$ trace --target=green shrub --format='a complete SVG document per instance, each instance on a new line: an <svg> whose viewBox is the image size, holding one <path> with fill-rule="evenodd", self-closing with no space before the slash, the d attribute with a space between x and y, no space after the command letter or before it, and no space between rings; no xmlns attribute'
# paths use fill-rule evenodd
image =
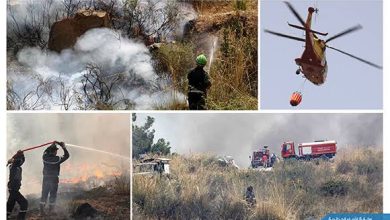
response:
<svg viewBox="0 0 390 220"><path fill-rule="evenodd" d="M247 7L247 3L246 0L235 0L234 8L237 10L241 10L245 11Z"/></svg>

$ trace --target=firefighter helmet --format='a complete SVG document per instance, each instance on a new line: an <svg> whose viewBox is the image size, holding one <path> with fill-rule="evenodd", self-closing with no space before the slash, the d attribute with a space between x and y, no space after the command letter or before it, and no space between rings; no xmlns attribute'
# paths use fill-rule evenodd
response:
<svg viewBox="0 0 390 220"><path fill-rule="evenodd" d="M53 143L44 151L46 151L50 153L57 151L59 149L56 144L57 143Z"/></svg>
<svg viewBox="0 0 390 220"><path fill-rule="evenodd" d="M205 55L203 54L199 54L201 55L197 56L196 61L197 64L201 66L205 66L207 63L207 59Z"/></svg>

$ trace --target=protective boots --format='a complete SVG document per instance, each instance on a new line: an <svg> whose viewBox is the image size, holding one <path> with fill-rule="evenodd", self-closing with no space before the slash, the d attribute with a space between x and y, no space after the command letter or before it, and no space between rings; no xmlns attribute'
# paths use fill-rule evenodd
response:
<svg viewBox="0 0 390 220"><path fill-rule="evenodd" d="M45 204L40 204L40 216L45 216L44 207L45 209Z"/></svg>
<svg viewBox="0 0 390 220"><path fill-rule="evenodd" d="M28 211L21 211L18 213L17 220L25 220L26 218L26 212Z"/></svg>
<svg viewBox="0 0 390 220"><path fill-rule="evenodd" d="M50 215L55 214L55 205L54 204L50 204L49 207L49 213L52 214Z"/></svg>

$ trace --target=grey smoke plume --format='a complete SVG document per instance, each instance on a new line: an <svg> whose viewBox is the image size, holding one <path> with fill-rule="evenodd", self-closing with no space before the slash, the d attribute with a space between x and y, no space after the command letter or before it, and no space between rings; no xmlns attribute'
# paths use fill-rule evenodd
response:
<svg viewBox="0 0 390 220"><path fill-rule="evenodd" d="M336 140L339 148L348 147L382 147L383 131L382 114L270 114L266 113L262 114L235 114L231 113L223 114L215 114L208 113L204 114L137 114L137 124L144 124L144 118L148 115L155 117L155 123L153 128L156 130L156 138L164 138L171 143L173 151L180 154L199 153L210 153L221 156L228 155L233 156L235 160L240 167L249 167L249 155L255 150L267 145L269 146L271 151L280 156L280 146L285 141L294 141L298 143L315 141L316 140Z"/></svg>
<svg viewBox="0 0 390 220"><path fill-rule="evenodd" d="M128 114L8 114L7 135L7 158L11 157L20 149L41 144L55 140L62 141L67 143L90 147L99 150L106 151L124 156L130 157L130 120ZM61 171L60 182L75 179L85 179L96 176L97 171L104 175L108 176L118 172L129 171L129 161L97 152L89 151L69 146L70 157L61 167ZM43 152L46 147L25 152L26 161L23 167L22 193L40 193L41 188L43 164L42 159ZM59 150L57 154L62 155L62 150Z"/></svg>

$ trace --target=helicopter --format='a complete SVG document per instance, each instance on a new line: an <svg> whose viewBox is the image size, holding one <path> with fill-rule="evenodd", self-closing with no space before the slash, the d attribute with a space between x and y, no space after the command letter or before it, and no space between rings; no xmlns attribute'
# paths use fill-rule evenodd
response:
<svg viewBox="0 0 390 220"><path fill-rule="evenodd" d="M363 28L360 24L347 29L324 40L319 38L318 36L326 37L328 33L319 32L311 29L313 13L318 13L318 8L309 7L306 23L294 8L291 3L285 1L285 3L289 9L299 21L302 26L288 23L289 26L298 29L305 31L305 38L297 37L265 29L264 32L281 37L303 42L305 43L305 48L301 57L295 59L295 63L299 66L296 72L298 76L301 72L305 78L315 85L319 86L325 83L327 75L328 65L326 58L326 49L328 48L336 51L379 69L383 67L376 64L341 50L331 46L327 45L327 43L338 38L356 31ZM300 100L294 106L299 104Z"/></svg>

